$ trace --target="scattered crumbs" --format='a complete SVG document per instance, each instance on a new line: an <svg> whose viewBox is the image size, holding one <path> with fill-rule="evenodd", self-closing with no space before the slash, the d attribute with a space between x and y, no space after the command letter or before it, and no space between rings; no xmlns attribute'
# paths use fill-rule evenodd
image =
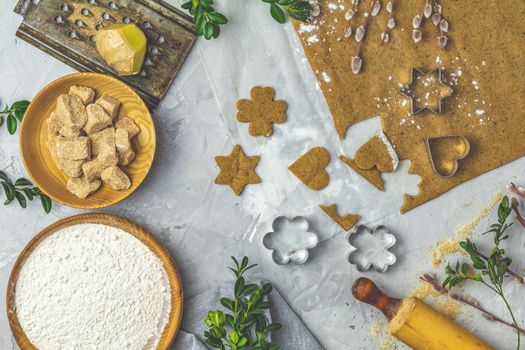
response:
<svg viewBox="0 0 525 350"><path fill-rule="evenodd" d="M438 268L442 263L445 257L452 254L465 254L461 248L456 240L448 239L444 239L437 242L437 244L429 251L431 252L432 264L434 268Z"/></svg>
<svg viewBox="0 0 525 350"><path fill-rule="evenodd" d="M327 83L331 82L331 78L330 77L326 72L322 72L321 75L324 81Z"/></svg>
<svg viewBox="0 0 525 350"><path fill-rule="evenodd" d="M373 321L368 331L372 336L376 337L380 335L381 327L381 322L377 319Z"/></svg>
<svg viewBox="0 0 525 350"><path fill-rule="evenodd" d="M375 319L369 329L369 333L374 337L380 339L379 349L384 350L397 350L398 348L397 340L391 335L388 332L384 327L385 323L377 319Z"/></svg>
<svg viewBox="0 0 525 350"><path fill-rule="evenodd" d="M440 296L440 293L436 290L429 284L425 282L421 282L420 286L414 289L409 293L409 297L415 297L421 300L423 300L428 297L436 298L436 297Z"/></svg>
<svg viewBox="0 0 525 350"><path fill-rule="evenodd" d="M353 330L355 330L355 325L350 325L349 328Z"/></svg>
<svg viewBox="0 0 525 350"><path fill-rule="evenodd" d="M380 343L380 349L383 350L396 350L398 349L398 345L397 342L394 337L389 335Z"/></svg>
<svg viewBox="0 0 525 350"><path fill-rule="evenodd" d="M460 311L460 306L457 302L450 300L446 300L444 301L440 301L436 303L435 307L442 313L451 319L455 319L459 313Z"/></svg>
<svg viewBox="0 0 525 350"><path fill-rule="evenodd" d="M301 34L304 33L308 33L313 32L313 31L318 29L318 26L311 24L301 23L301 24L298 31L300 35Z"/></svg>
<svg viewBox="0 0 525 350"><path fill-rule="evenodd" d="M311 45L312 44L317 43L315 42L319 42L319 36L316 34L309 36L306 40L307 43Z"/></svg>
<svg viewBox="0 0 525 350"><path fill-rule="evenodd" d="M488 204L469 222L463 225L457 227L456 235L460 240L464 240L470 238L474 229L477 225L485 216L489 214L493 207L500 202L503 197L503 193L499 193L492 197Z"/></svg>

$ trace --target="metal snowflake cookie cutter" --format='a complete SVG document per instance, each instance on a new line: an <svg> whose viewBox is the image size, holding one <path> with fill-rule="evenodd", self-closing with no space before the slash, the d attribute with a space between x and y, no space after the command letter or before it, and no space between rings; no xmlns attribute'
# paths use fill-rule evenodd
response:
<svg viewBox="0 0 525 350"><path fill-rule="evenodd" d="M317 245L319 240L316 233L309 231L309 222L303 217L297 216L292 219L284 216L278 216L272 223L272 231L265 234L263 238L263 243L264 247L272 251L272 258L275 263L280 265L284 265L291 261L296 264L302 264L307 261L309 254L309 249L313 248Z"/></svg>
<svg viewBox="0 0 525 350"><path fill-rule="evenodd" d="M372 267L378 272L386 272L389 266L394 264L397 260L395 255L387 250L396 243L396 237L387 230L386 226L377 226L372 232L367 226L359 225L354 232L349 235L348 240L351 247L351 250L347 258L350 263L356 266L357 270L361 272L367 271Z"/></svg>
<svg viewBox="0 0 525 350"><path fill-rule="evenodd" d="M412 116L426 110L436 114L442 114L442 101L453 93L453 89L442 81L443 73L443 68L436 68L426 73L419 69L413 67L410 71L410 80L407 84L403 84L400 88L400 93L410 100L410 112ZM437 76L437 81L442 90L438 92L439 94L436 106L430 106L426 103L421 105L417 104L419 97L414 95L412 88L416 83L415 78L426 75Z"/></svg>

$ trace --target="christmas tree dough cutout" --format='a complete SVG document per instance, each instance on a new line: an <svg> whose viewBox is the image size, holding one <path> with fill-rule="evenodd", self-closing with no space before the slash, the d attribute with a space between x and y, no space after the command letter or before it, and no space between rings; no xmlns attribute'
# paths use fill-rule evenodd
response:
<svg viewBox="0 0 525 350"><path fill-rule="evenodd" d="M253 136L270 136L273 132L273 123L284 123L287 118L285 113L287 106L286 102L282 100L273 101L274 95L274 89L270 87L253 87L250 92L251 100L242 99L237 102L237 107L238 111L236 117L239 122L246 123L250 123L249 128L249 134Z"/></svg>
<svg viewBox="0 0 525 350"><path fill-rule="evenodd" d="M229 156L218 156L214 159L221 170L215 180L215 184L222 184L230 186L236 195L240 195L244 188L248 184L259 184L261 181L255 170L260 158L259 156L246 156L240 145L235 145Z"/></svg>
<svg viewBox="0 0 525 350"><path fill-rule="evenodd" d="M337 212L337 204L332 204L328 206L320 205L318 206L331 218L341 227L346 231L348 231L362 218L358 215L352 214L347 214L340 216Z"/></svg>
<svg viewBox="0 0 525 350"><path fill-rule="evenodd" d="M329 182L329 176L325 169L325 167L329 164L330 158L329 152L324 147L314 147L289 166L289 170L307 186L314 190L320 190L326 187Z"/></svg>

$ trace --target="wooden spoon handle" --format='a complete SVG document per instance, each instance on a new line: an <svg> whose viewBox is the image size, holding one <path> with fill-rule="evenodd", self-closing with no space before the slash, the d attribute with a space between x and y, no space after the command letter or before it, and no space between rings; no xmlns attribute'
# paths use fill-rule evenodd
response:
<svg viewBox="0 0 525 350"><path fill-rule="evenodd" d="M402 300L390 297L382 292L373 281L367 278L361 277L354 282L352 286L352 293L356 299L369 304L379 309L389 321L393 318L397 312L402 301Z"/></svg>

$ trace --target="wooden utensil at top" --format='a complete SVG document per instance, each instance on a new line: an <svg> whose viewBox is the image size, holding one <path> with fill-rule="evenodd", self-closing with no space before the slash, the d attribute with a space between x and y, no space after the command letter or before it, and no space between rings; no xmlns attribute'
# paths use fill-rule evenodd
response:
<svg viewBox="0 0 525 350"><path fill-rule="evenodd" d="M9 323L14 337L21 350L35 349L24 332L17 318L15 300L16 286L21 268L29 256L38 245L43 240L57 231L70 226L88 223L106 225L121 229L135 237L148 247L159 259L167 274L171 292L171 308L167 322L161 334L158 344L157 349L168 349L172 344L180 326L183 308L183 293L181 281L179 274L168 251L156 240L154 236L139 226L132 222L120 217L108 214L82 214L63 219L49 226L36 235L24 248L18 257L14 265L10 275L7 287L6 309Z"/></svg>
<svg viewBox="0 0 525 350"><path fill-rule="evenodd" d="M355 298L363 302L370 304L380 310L389 321L393 318L397 312L402 301L401 299L393 298L383 293L374 282L367 278L362 278L357 279L352 286L352 293Z"/></svg>

